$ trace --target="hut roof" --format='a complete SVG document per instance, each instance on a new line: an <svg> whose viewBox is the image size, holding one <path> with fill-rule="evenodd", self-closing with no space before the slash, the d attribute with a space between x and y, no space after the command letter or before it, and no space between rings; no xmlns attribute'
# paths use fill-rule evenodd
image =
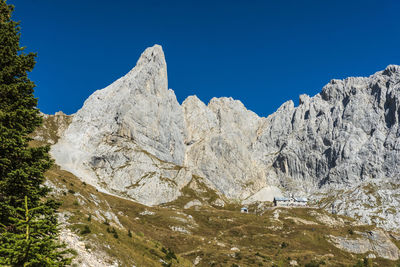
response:
<svg viewBox="0 0 400 267"><path fill-rule="evenodd" d="M303 197L294 197L294 200L298 202L306 202L309 200L307 198Z"/></svg>
<svg viewBox="0 0 400 267"><path fill-rule="evenodd" d="M291 198L283 197L274 197L274 200L277 201L289 201L290 199Z"/></svg>

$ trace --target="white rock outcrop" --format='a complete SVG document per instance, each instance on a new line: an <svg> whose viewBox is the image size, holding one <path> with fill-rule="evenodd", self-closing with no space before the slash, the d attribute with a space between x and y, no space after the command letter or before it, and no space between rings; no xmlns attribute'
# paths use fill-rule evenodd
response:
<svg viewBox="0 0 400 267"><path fill-rule="evenodd" d="M375 230L367 233L363 233L357 232L362 237L354 238L331 236L327 239L337 247L343 250L347 251L351 253L363 254L371 251L376 253L379 257L387 259L394 261L398 260L400 256L400 251L398 247L391 241L387 233L381 230Z"/></svg>

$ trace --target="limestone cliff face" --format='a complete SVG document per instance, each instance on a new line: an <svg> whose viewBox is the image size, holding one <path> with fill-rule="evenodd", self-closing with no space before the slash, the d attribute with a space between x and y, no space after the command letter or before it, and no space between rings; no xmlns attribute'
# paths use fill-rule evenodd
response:
<svg viewBox="0 0 400 267"><path fill-rule="evenodd" d="M296 109L291 102L286 103L275 113L268 117L255 146L259 156L265 164L272 167L276 175L283 185L291 189L299 188L308 191L328 185L340 186L347 185L370 179L387 178L387 181L399 181L400 167L400 130L399 126L400 108L400 67L392 65L383 70L367 78L348 78L344 80L333 80L323 88L321 93L311 98L306 95L300 96L300 104Z"/></svg>
<svg viewBox="0 0 400 267"><path fill-rule="evenodd" d="M241 102L230 98L213 98L206 107L197 97L191 96L183 102L182 106L184 107L187 130L188 134L187 139L186 164L198 175L206 178L221 192L229 198L244 199L248 197L262 188L268 185L264 168L253 156L251 146L256 139L257 130L262 120L254 113L246 109Z"/></svg>
<svg viewBox="0 0 400 267"><path fill-rule="evenodd" d="M348 185L376 179L400 184L400 67L393 65L367 78L350 78L343 80L333 80L323 88L322 92L313 97L301 95L299 107L295 107L292 101L286 102L273 114L263 119L245 108L241 102L230 98L213 98L207 106L195 96L188 97L181 105L177 102L174 92L168 88L167 69L162 48L156 45L144 51L135 67L126 75L104 89L97 91L86 100L82 108L75 114L71 123L51 152L58 164L87 182L107 191L149 205L154 205L171 201L179 197L181 189L195 176L200 177L211 187L231 199L268 200L281 193L278 188L312 196L311 193L331 189L343 189Z"/></svg>
<svg viewBox="0 0 400 267"><path fill-rule="evenodd" d="M107 87L92 94L85 102L83 106L75 115L71 124L64 134L63 138L53 147L51 151L58 164L87 182L113 193L131 198L139 202L151 205L171 201L179 195L179 189L187 183L190 178L190 174L183 166L185 154L185 129L183 109L177 101L174 92L168 89L166 64L162 48L157 45L144 51L134 68L126 75Z"/></svg>

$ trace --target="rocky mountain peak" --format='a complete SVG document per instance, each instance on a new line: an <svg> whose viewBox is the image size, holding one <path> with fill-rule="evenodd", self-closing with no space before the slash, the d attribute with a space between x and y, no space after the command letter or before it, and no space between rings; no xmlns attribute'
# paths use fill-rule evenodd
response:
<svg viewBox="0 0 400 267"><path fill-rule="evenodd" d="M146 49L145 50L141 55L136 64L137 67L143 66L148 64L152 62L157 65L164 67L166 66L165 57L162 47L161 45L155 44L155 45Z"/></svg>
<svg viewBox="0 0 400 267"><path fill-rule="evenodd" d="M392 65L388 65L384 71L383 70L382 74L388 76L396 75L400 75L400 67L399 65L395 65L391 64Z"/></svg>
<svg viewBox="0 0 400 267"><path fill-rule="evenodd" d="M171 176L175 177L177 171L166 173L160 173L158 164L174 164L182 167L185 155L185 130L183 110L177 101L174 92L168 89L167 69L163 52L161 46L156 45L145 50L138 61L138 65L133 68L130 72L107 87L92 94L85 102L83 106L75 115L71 124L57 144L53 146L51 152L59 165L87 182L112 192L124 193L128 196L148 204L158 203L176 196L177 192L172 194L167 190L170 182L167 178ZM152 195L147 191L148 186L157 196ZM148 183L152 178L154 183ZM166 179L160 181L161 177Z"/></svg>
<svg viewBox="0 0 400 267"><path fill-rule="evenodd" d="M240 101L225 97L212 99L207 106L195 96L190 96L180 106L173 91L168 88L167 67L161 46L156 45L145 50L132 70L126 75L105 88L94 92L85 102L59 140L52 148L51 152L59 165L88 183L108 192L129 198L147 205L154 205L171 201L181 196L183 188L197 178L227 198L252 201L270 199L284 191L311 197L322 190L340 190L351 184L361 183L374 179L397 182L400 171L400 67L393 64L369 77L352 77L342 80L331 80L317 96L300 95L300 105L295 107L293 101L288 101L266 119L245 108ZM394 221L400 221L400 211L393 214Z"/></svg>

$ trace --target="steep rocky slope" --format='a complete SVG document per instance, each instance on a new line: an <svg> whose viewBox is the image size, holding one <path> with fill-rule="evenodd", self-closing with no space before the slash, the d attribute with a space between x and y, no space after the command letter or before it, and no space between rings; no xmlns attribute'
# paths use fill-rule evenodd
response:
<svg viewBox="0 0 400 267"><path fill-rule="evenodd" d="M263 118L248 110L239 101L228 98L213 98L207 106L194 96L189 97L180 105L177 101L173 91L168 88L167 69L163 52L160 46L156 45L144 51L135 67L126 75L104 89L97 91L86 100L82 108L74 115L71 123L53 147L51 153L61 167L101 190L148 205L156 205L173 201L182 196L182 189L196 178L218 193L219 203L226 198L251 201L270 200L274 196L290 192L322 200L326 208L338 198L326 198L328 193L338 196L350 185L367 183L379 188L384 184L392 184L395 189L399 183L400 143L400 67L393 65L367 78L350 78L343 80L333 80L323 88L322 92L313 97L301 95L299 107L295 107L292 101L285 102L273 115ZM362 190L357 194L342 194L342 201L335 206L342 213L351 210L353 196L363 204L370 204L377 209L366 207L360 218L365 222L375 223L372 219L378 211L382 219L375 222L388 229L399 229L400 213L397 207L389 208L394 202L388 197L380 198L380 202L368 197L368 192ZM387 207L380 214L379 207ZM354 212L349 215L357 216Z"/></svg>

